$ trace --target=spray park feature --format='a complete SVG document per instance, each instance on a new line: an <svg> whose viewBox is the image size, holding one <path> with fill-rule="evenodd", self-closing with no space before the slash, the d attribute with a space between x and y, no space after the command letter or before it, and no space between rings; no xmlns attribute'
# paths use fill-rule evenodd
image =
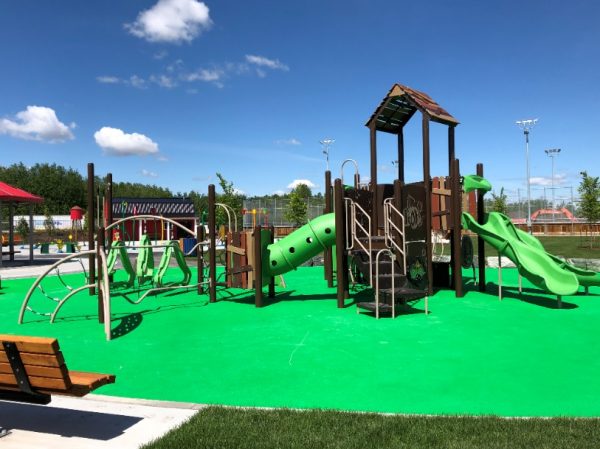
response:
<svg viewBox="0 0 600 449"><path fill-rule="evenodd" d="M454 150L454 127L459 123L424 93L395 84L367 123L371 133L371 187L362 190L355 175L355 186L346 186L326 172L326 213L276 243L271 230L258 226L247 232L228 221L225 266L216 266L216 208L214 186L209 186L208 236L202 226L186 231L198 239L195 267L187 268L183 252L168 242L157 270L148 238L140 240L135 270L123 241L106 242L111 229L119 224L109 214L95 236L90 232L89 251L67 257L89 257L89 274L42 276L32 285L31 280L14 280L4 287L0 315L9 332L58 336L71 357L87 369L115 372L119 381L102 389L106 394L230 405L313 408L435 414L495 414L507 416L599 416L600 406L590 399L600 394L600 381L596 381L600 350L594 343L600 304L591 297L577 295L580 287L597 294L598 276L545 253L538 241L513 227L504 215L483 213L483 195L489 188L480 163L475 176L461 176ZM423 115L423 179L430 179L428 131L430 120L449 126L449 177L404 184L402 127L417 110ZM376 131L398 134L399 175L393 185L377 185ZM485 281L496 271L484 266L483 239L516 264L517 270L499 270L499 287ZM41 301L53 290L65 292L48 317L26 314L34 291ZM463 230L474 231L480 240L477 279L463 281L473 268ZM433 233L450 234L451 262L433 261ZM325 267L296 267L322 251L325 255ZM286 273L286 288L276 293L275 277ZM107 342L98 337L98 322L103 324ZM169 268L169 257L174 256L179 266ZM42 296L36 286L46 282ZM557 389L558 378L569 380ZM399 319L374 319L390 315ZM263 310L244 306L252 303Z"/></svg>

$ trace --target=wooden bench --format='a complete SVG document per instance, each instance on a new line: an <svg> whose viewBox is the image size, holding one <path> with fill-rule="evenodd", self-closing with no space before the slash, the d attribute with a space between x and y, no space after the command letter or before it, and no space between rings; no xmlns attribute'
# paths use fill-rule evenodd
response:
<svg viewBox="0 0 600 449"><path fill-rule="evenodd" d="M68 370L57 340L52 338L6 335L0 334L0 400L7 401L25 402L39 404L48 404L54 394L81 397L102 386L115 382L115 375L73 371ZM0 437L5 432L0 426Z"/></svg>

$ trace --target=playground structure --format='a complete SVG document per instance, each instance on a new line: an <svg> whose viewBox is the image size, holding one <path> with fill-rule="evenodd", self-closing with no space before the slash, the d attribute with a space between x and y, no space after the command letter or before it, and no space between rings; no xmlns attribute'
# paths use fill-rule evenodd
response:
<svg viewBox="0 0 600 449"><path fill-rule="evenodd" d="M119 259L127 278L124 284L127 289L145 289L136 304L152 294L173 289L196 288L199 295L208 287L209 303L218 301L217 288L254 290L255 307L264 306L264 287L268 287L268 297L275 297L275 278L299 266L320 253L324 253L324 277L329 287L336 285L337 308L343 308L350 297L351 285L363 284L372 288L371 292L356 301L357 311L367 310L379 318L381 314L397 315L397 308L424 299L424 313L429 314L428 299L436 288L452 288L457 298L464 296L462 268L472 267L479 291L486 291L484 240L516 263L520 274L542 289L556 295L560 306L561 296L574 294L582 286L600 285L600 276L596 273L576 268L546 253L536 239L516 229L504 215L484 213L483 195L492 188L483 177L483 164L477 164L476 175L461 176L459 162L455 154L455 127L460 123L427 94L395 83L366 123L370 133L370 183L361 185L357 162L347 158L342 164L341 176L332 182L330 170L325 172L325 213L275 243L273 226L260 226L260 220L249 230L239 230L235 211L216 201L215 185L208 185L208 233L203 224L190 229L170 218L145 213L113 220L112 175L108 174L104 199L94 198L94 164L88 164L88 222L92 224L97 213L97 230L88 225L88 250L68 257L52 266L34 282L22 304L19 319L21 323L32 294L46 276L64 262L82 256L89 257L89 271L85 285L75 288L65 285L69 293L63 298L50 298L58 303L53 312L48 314L52 322L66 301L81 291L88 290L90 295L98 294L98 320L105 325L106 338L110 339L111 291L116 289L111 281ZM192 273L188 267L183 253L174 241L154 246L148 235L141 232L138 246L125 244L115 231L131 220L158 220L178 228L195 239L196 261L197 281L190 285ZM406 183L403 128L416 113L420 111L422 122L422 181ZM377 184L377 131L397 135L397 177L392 184ZM431 121L448 127L448 175L431 178L429 131ZM163 278L173 256L184 278L174 285L164 285ZM449 260L434 260L435 244L447 240L450 247ZM225 256L223 272L217 277L217 236L222 237ZM473 247L470 237L463 235L463 228L478 234L478 270L473 265ZM355 168L352 186L343 183L344 166L352 161ZM216 220L217 208L223 208L228 222L218 230ZM164 252L156 270L152 249L163 247ZM128 250L138 250L136 269L130 262ZM94 205L103 202L103 213L94 210ZM502 285L500 269L499 273L500 297Z"/></svg>
<svg viewBox="0 0 600 449"><path fill-rule="evenodd" d="M117 293L124 297L124 291L141 293L137 300L127 300L134 304L139 304L147 297L164 291L197 288L197 293L203 293L205 282L203 278L204 269L202 251L204 228L199 226L192 230L169 218L155 215L140 215L125 217L115 221L112 216L112 174L107 174L106 191L103 199L99 193L95 199L94 166L90 163L88 167L88 201L87 220L94 225L88 226L88 250L69 255L47 268L34 282L27 293L21 306L18 322L22 324L26 311L48 317L53 323L58 313L67 301L82 291L88 290L90 295L97 295L99 322L104 324L104 329L107 341L111 339L111 300ZM177 242L170 240L162 244L153 244L147 234L142 235L137 245L127 245L120 238L119 227L130 221L153 220L163 222L168 222L170 226L177 227L187 234L196 238L201 237L198 242L189 252L197 250L198 275L196 283L191 283L192 273L187 264L184 255ZM86 281L84 285L76 287L66 284L60 272L60 266L73 260L79 260ZM44 278L51 273L55 273L67 292L63 298L49 296L42 286ZM45 298L53 302L54 307L51 312L39 312L29 305L35 291L40 291ZM178 282L166 284L163 279L173 257L182 275L182 279ZM127 278L120 286L112 281L118 260ZM153 249L165 249L155 270ZM130 250L138 251L135 271L130 260ZM82 261L83 256L89 258L87 271ZM94 208L103 204L102 214ZM110 244L109 235L114 238ZM119 291L118 287L126 288Z"/></svg>

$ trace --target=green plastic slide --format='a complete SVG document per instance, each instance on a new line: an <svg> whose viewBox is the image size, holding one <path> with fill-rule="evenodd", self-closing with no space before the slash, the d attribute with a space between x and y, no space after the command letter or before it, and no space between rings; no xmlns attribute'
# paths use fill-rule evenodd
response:
<svg viewBox="0 0 600 449"><path fill-rule="evenodd" d="M275 276L283 274L294 269L306 261L320 253L325 249L332 247L335 243L335 213L330 213L318 217L312 220L300 228L278 242L268 245L266 249L266 255L262 258L265 261L263 269L265 276Z"/></svg>
<svg viewBox="0 0 600 449"><path fill-rule="evenodd" d="M580 286L586 287L595 286L600 286L600 274L594 271L582 269L571 264L560 258L548 253L546 253L552 260L562 268L573 273L577 278ZM541 242L535 237L515 227L510 218L505 215L499 214L502 219L506 222L507 226L513 228L517 236L523 243L543 251L546 252Z"/></svg>
<svg viewBox="0 0 600 449"><path fill-rule="evenodd" d="M491 191L492 187L488 180L480 176L476 175L464 175L463 178L463 190L468 193L474 190L482 190L485 192Z"/></svg>
<svg viewBox="0 0 600 449"><path fill-rule="evenodd" d="M520 274L539 288L559 296L566 296L575 294L580 286L577 276L571 271L560 266L555 259L546 253L540 243L535 243L530 239L526 238L522 240L523 236L518 234L517 230L507 217L501 214L493 212L486 215L485 223L481 225L468 213L462 213L462 222L463 228L471 230L479 235L502 255L508 257L517 267Z"/></svg>
<svg viewBox="0 0 600 449"><path fill-rule="evenodd" d="M123 241L113 241L107 256L107 263L108 273L112 275L116 270L116 262L119 258L123 268L128 276L127 286L131 287L134 283L136 274L129 259L128 254Z"/></svg>
<svg viewBox="0 0 600 449"><path fill-rule="evenodd" d="M184 254L179 247L178 242L174 241L170 241L166 247L157 269L153 277L154 285L163 286L163 278L169 266L169 263L172 257L175 257L178 265L184 276L182 280L179 284L182 285L188 285L191 279L192 275L191 271L187 265Z"/></svg>
<svg viewBox="0 0 600 449"><path fill-rule="evenodd" d="M148 235L144 234L140 239L139 244L139 249L137 261L136 266L136 275L140 283L148 278L152 278L154 269L154 261L153 252L151 246L151 241Z"/></svg>

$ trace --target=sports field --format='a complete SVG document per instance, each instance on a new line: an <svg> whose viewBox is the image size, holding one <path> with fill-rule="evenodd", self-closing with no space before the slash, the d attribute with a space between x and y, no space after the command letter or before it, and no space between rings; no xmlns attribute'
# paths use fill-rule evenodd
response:
<svg viewBox="0 0 600 449"><path fill-rule="evenodd" d="M600 318L600 290L592 288L590 296L563 297L563 309L556 309L556 300L527 284L521 297L515 288L506 288L503 302L496 297L497 270L487 269L488 294L477 293L465 270L466 296L456 300L452 291L440 291L430 298L430 315L425 315L422 301L393 320L357 313L350 300L344 309L336 309L335 290L326 288L321 267L306 267L285 275L287 286L261 310L254 307L251 291L221 291L219 303L207 304L207 297L191 292L150 297L138 305L131 304L123 297L114 294L112 324L114 340L106 341L96 317L96 298L83 293L68 301L54 325L45 317L27 313L23 325L16 324L19 307L32 279L4 280L0 296L1 333L58 337L70 369L115 373L118 381L97 391L102 394L130 397L241 406L311 408L402 413L520 416L600 416L600 339L598 329ZM48 295L65 295L64 287L56 278L46 281L45 288ZM30 305L41 311L50 309L50 301L39 292ZM503 269L504 286L517 286L516 270ZM80 285L80 275L64 275L65 282ZM368 297L368 290L356 294Z"/></svg>

